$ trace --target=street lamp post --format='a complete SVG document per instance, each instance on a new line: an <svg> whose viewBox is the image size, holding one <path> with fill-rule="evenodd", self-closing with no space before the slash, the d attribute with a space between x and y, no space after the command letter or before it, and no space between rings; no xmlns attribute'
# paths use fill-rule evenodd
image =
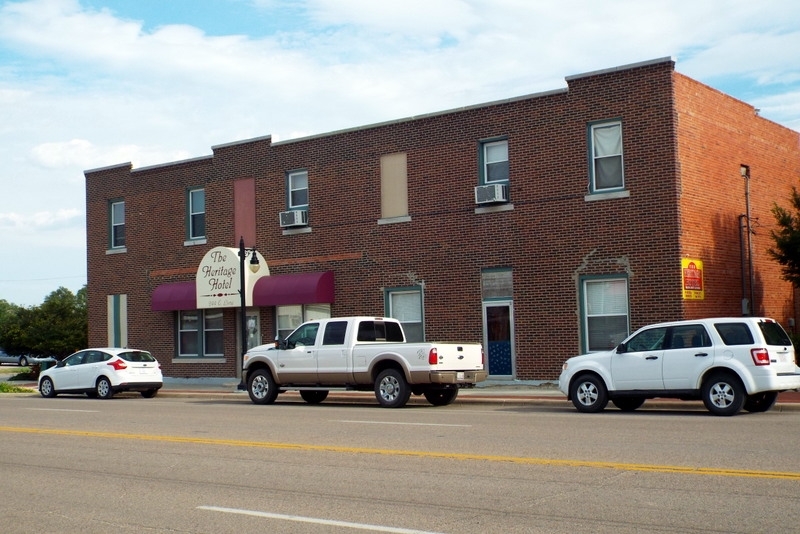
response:
<svg viewBox="0 0 800 534"><path fill-rule="evenodd" d="M244 357L248 348L248 343L246 313L246 297L245 274L244 268L245 258L250 255L249 267L251 272L255 273L259 270L260 266L255 247L249 248L245 248L244 240L241 236L239 246L240 300L241 308L240 312L241 330L241 353L238 362L238 371L241 375L241 379L237 389L242 390L247 389L244 380L243 367Z"/></svg>

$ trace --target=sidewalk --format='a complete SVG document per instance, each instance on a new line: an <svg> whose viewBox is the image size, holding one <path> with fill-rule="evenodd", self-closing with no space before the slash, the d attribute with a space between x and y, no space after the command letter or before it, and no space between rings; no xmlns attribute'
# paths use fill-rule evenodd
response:
<svg viewBox="0 0 800 534"><path fill-rule="evenodd" d="M557 384L553 382L517 381L487 381L479 384L474 388L461 389L454 404L502 404L511 406L528 405L554 405L573 406L557 388ZM165 377L163 386L159 391L157 397L167 397L232 399L250 402L247 392L238 388L239 382L233 378L208 378L186 379ZM324 403L363 404L378 404L372 391L357 391L331 390ZM687 410L706 410L701 401L681 401L676 399L659 398L646 400L645 407L664 409ZM800 391L791 391L780 393L774 410L800 410ZM297 391L288 391L279 396L277 402L303 402ZM408 404L429 405L423 396L412 396ZM37 383L22 382L15 385L37 391Z"/></svg>
<svg viewBox="0 0 800 534"><path fill-rule="evenodd" d="M573 406L557 388L557 384L553 382L488 381L479 384L474 388L461 389L454 404L475 404L486 403L512 405L556 405ZM186 379L164 378L164 385L157 395L161 397L197 397L240 398L249 402L248 392L238 389L238 382L234 379ZM343 391L331 390L324 403L377 404L374 393L370 391ZM657 407L661 409L697 409L706 411L701 401L681 401L676 399L658 398L645 401L645 407ZM800 410L800 391L790 391L779 394L778 400L773 410ZM303 402L297 391L288 391L278 396L278 402L285 401ZM408 404L428 404L423 396L412 396Z"/></svg>

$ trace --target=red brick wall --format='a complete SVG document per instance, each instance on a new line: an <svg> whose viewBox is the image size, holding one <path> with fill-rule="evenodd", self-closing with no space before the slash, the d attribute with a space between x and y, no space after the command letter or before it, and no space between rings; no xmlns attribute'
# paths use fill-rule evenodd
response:
<svg viewBox="0 0 800 534"><path fill-rule="evenodd" d="M740 173L740 164L750 165L749 187L754 283L752 314L774 317L788 327L788 318L794 318L792 285L781 279L780 265L770 258L767 250L774 245L769 232L776 227L771 210L775 203L788 208L791 191L800 176L800 134L759 117L753 107L680 74L675 74L676 107L679 115L678 152L680 163L682 237L681 246L683 256L704 260L706 290L704 301L686 303L687 318L730 314L740 316L742 295L742 259L739 216L747 213L745 194L746 184ZM749 298L749 288L744 293Z"/></svg>
<svg viewBox="0 0 800 534"><path fill-rule="evenodd" d="M738 263L720 271L717 265L717 241L708 239L708 226L692 213L720 203L688 192L704 172L679 129L690 126L704 139L708 135L686 117L688 79L674 74L671 60L570 78L567 90L277 144L268 137L213 148L213 157L133 172L124 167L88 173L90 344L105 344L105 294L129 293L130 345L153 349L168 376L234 376L235 310L225 311L227 364L181 365L170 363L174 349L172 314L149 311L150 292L160 283L191 279L204 252L215 246L235 246L232 180L252 176L256 186L257 247L267 260L272 274L335 270L336 294L333 315L384 314L384 288L424 284L426 339L482 342L481 269L507 267L513 269L516 364L516 377L523 380L556 379L564 359L580 351L579 281L582 276L624 274L629 278L631 327L701 314L700 309L681 300L680 257L687 254L709 259L708 302L717 314L738 315L739 300L716 295L736 292ZM607 119L622 120L626 187L630 197L587 202L588 180L587 123ZM473 190L478 183L479 140L501 136L509 138L511 211L475 214ZM410 222L380 225L380 156L397 152L407 153ZM301 168L308 169L311 233L283 236L277 213L285 209L285 172ZM199 185L206 186L207 245L185 248L185 188ZM117 195L126 199L128 253L106 256L107 200ZM262 339L274 337L273 309L262 309ZM714 91L696 83L697 114L712 113L700 104ZM765 137L776 125L760 130L744 121L737 126ZM706 163L722 175L721 161ZM731 164L735 180L739 162L738 154ZM754 178L758 172L754 153L750 154Z"/></svg>

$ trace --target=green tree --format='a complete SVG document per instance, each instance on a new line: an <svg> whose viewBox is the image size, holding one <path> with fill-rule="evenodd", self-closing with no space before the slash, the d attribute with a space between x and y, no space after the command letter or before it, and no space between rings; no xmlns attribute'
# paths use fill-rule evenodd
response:
<svg viewBox="0 0 800 534"><path fill-rule="evenodd" d="M772 212L779 228L771 231L771 236L775 243L774 247L770 248L768 252L776 261L782 265L782 277L796 286L800 286L800 194L793 186L791 200L791 209L786 209L775 204L773 205Z"/></svg>
<svg viewBox="0 0 800 534"><path fill-rule="evenodd" d="M88 338L88 320L86 290L86 285L75 294L62 286L46 297L42 305L25 308L0 301L0 345L10 354L30 354L36 356L53 356L61 358L87 346Z"/></svg>

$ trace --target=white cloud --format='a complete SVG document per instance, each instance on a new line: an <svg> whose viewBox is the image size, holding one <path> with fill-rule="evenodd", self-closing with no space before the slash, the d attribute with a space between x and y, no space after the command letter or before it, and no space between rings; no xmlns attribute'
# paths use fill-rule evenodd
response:
<svg viewBox="0 0 800 534"><path fill-rule="evenodd" d="M786 0L609 0L605 2L568 0L246 0L279 17L293 16L293 23L266 37L252 38L242 34L212 35L197 27L125 19L106 9L87 9L77 0L21 0L0 3L0 59L7 58L0 66L0 180L7 188L0 197L0 246L8 255L25 254L31 240L43 245L61 228L56 245L74 247L64 257L84 259L72 272L85 270L83 170L128 162L140 167L210 154L213 145L270 134L276 141L564 87L564 76L665 56L676 57L679 71L712 85L721 80L747 87L742 97L760 109L763 116L800 129L800 69L795 58L800 47L800 4ZM0 281L11 278L0 269Z"/></svg>

